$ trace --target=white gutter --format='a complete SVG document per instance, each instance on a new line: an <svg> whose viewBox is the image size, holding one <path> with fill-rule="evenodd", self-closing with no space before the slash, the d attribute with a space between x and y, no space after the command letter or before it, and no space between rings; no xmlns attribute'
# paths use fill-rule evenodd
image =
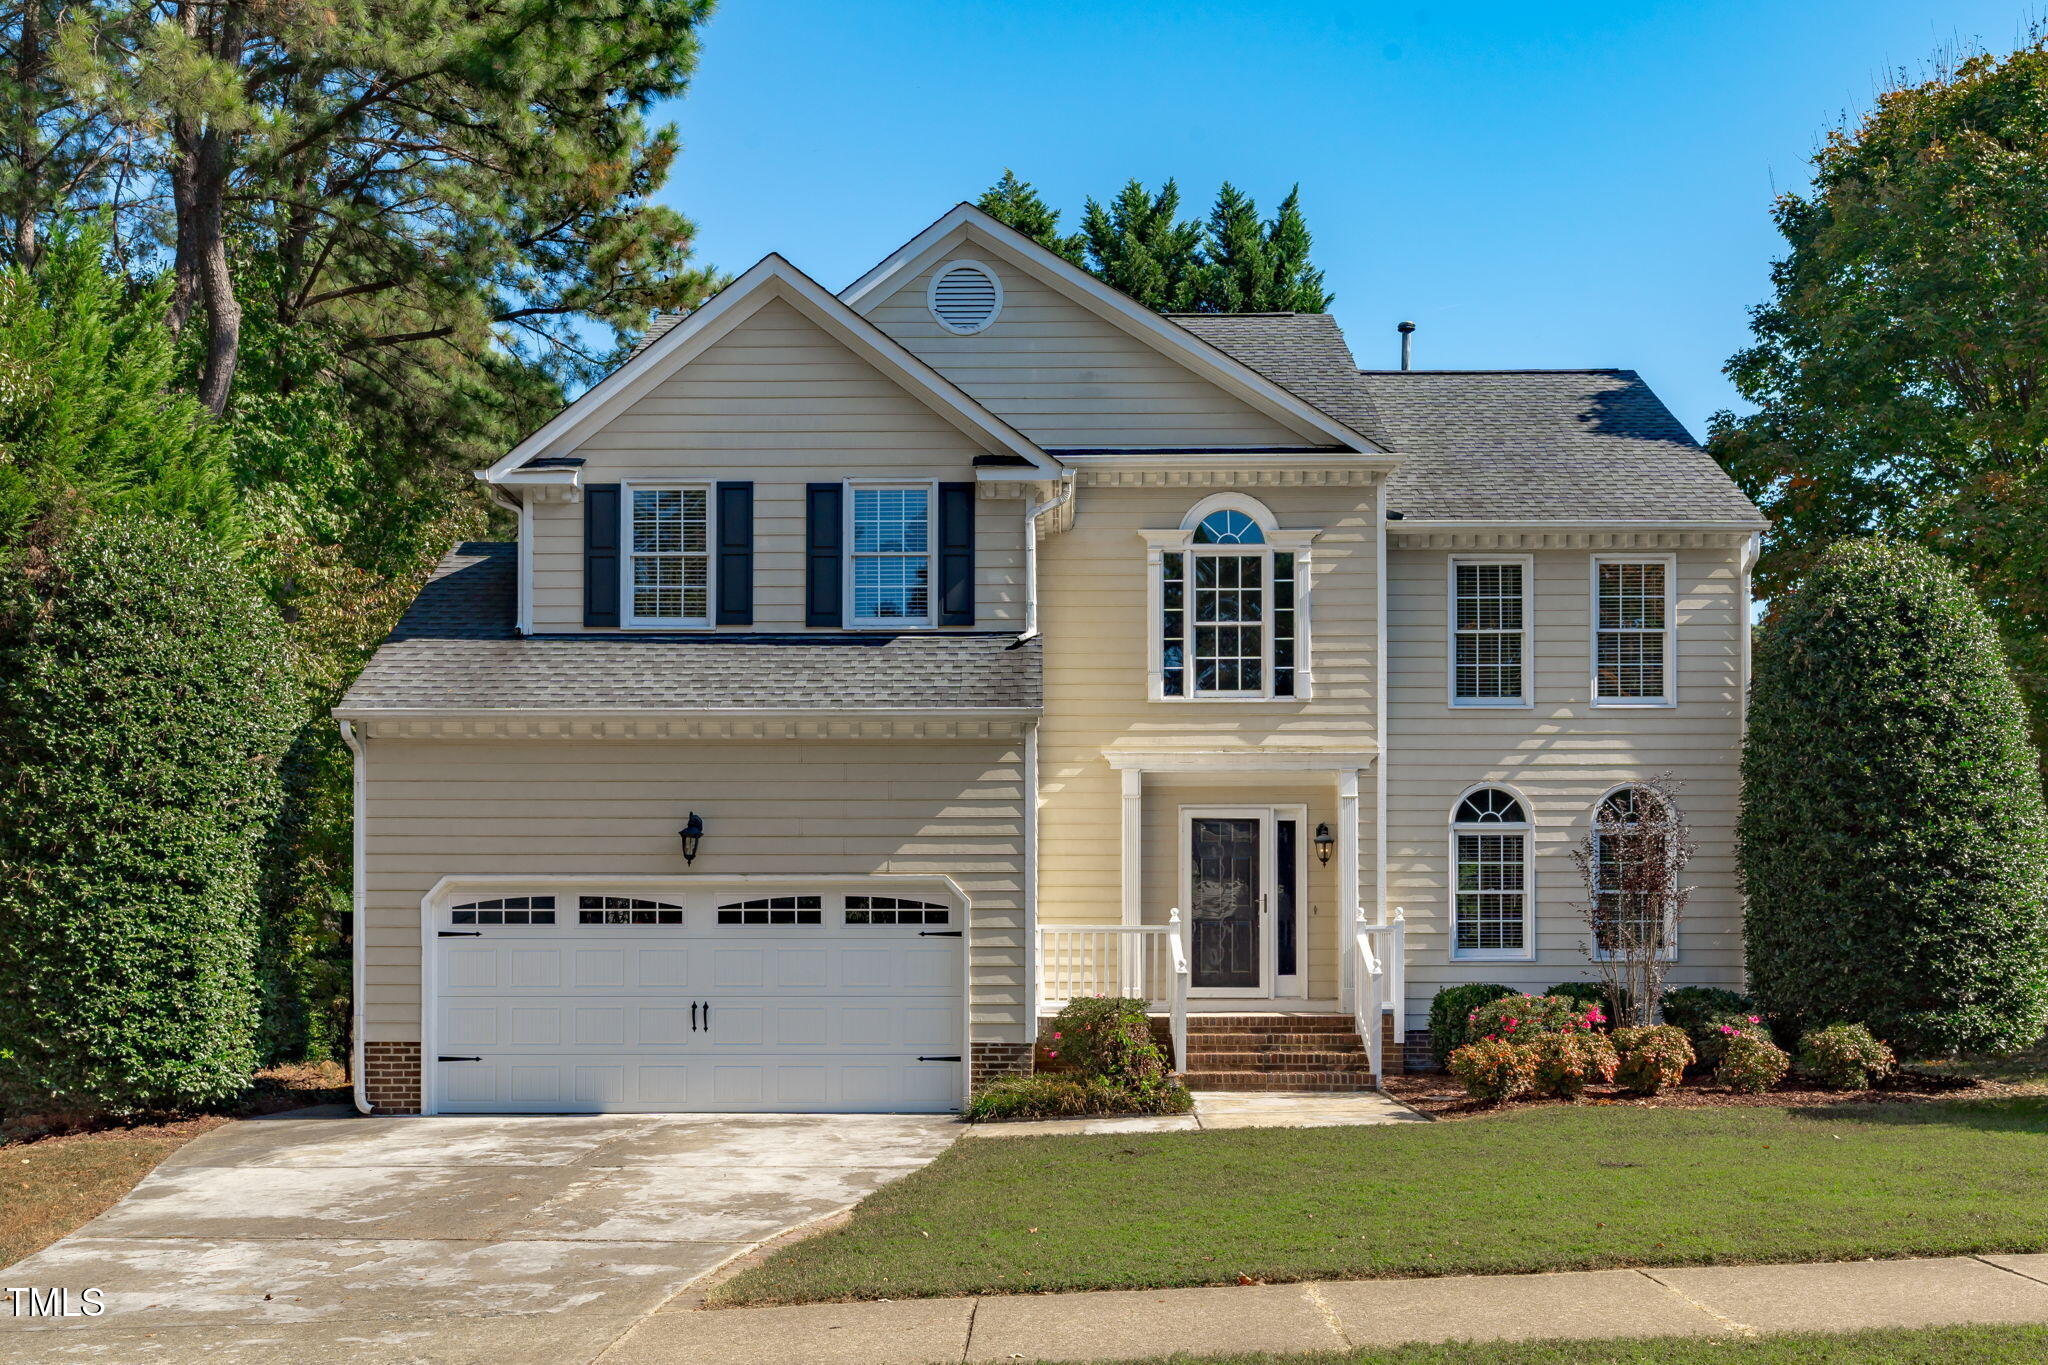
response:
<svg viewBox="0 0 2048 1365"><path fill-rule="evenodd" d="M1023 519L1027 601L1025 630L1019 635L1020 640L1035 638L1039 633L1038 610L1038 583L1037 522L1040 517L1049 512L1056 512L1073 498L1077 487L1075 472L1069 471L1061 474L1060 491L1044 503L1027 507Z"/></svg>
<svg viewBox="0 0 2048 1365"><path fill-rule="evenodd" d="M365 1056L365 976L367 951L365 913L365 858L366 840L364 806L366 783L365 739L359 737L351 721L344 719L339 722L341 738L352 755L352 783L351 942L352 954L351 1071L354 1107L365 1116L374 1112L366 1093Z"/></svg>

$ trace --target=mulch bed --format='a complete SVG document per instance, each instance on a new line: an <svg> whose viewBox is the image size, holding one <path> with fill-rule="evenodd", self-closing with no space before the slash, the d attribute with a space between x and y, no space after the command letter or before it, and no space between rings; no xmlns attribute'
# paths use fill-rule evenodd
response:
<svg viewBox="0 0 2048 1365"><path fill-rule="evenodd" d="M334 1061L280 1065L257 1073L250 1090L235 1102L203 1115L169 1114L138 1115L126 1118L76 1118L61 1115L29 1114L0 1116L0 1146L101 1132L136 1129L172 1134L189 1129L193 1137L227 1119L252 1117L321 1104L351 1101L352 1094L345 1070Z"/></svg>
<svg viewBox="0 0 2048 1365"><path fill-rule="evenodd" d="M1815 1088L1793 1079L1761 1094L1739 1093L1715 1084L1705 1076L1690 1076L1678 1087L1653 1096L1634 1095L1614 1086L1589 1086L1577 1104L1652 1108L1753 1107L1802 1107L1849 1104L1916 1103L1963 1097L1990 1098L2011 1094L2038 1093L2039 1088L1903 1069L1870 1090L1854 1091ZM1534 1107L1569 1105L1575 1101L1540 1097L1522 1097L1503 1103L1473 1100L1448 1073L1421 1073L1386 1078L1385 1093L1437 1119L1483 1118Z"/></svg>

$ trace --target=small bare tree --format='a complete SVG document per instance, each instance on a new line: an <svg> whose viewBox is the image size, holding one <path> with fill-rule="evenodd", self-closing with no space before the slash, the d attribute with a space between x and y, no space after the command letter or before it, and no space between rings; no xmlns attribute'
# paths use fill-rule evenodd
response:
<svg viewBox="0 0 2048 1365"><path fill-rule="evenodd" d="M1605 982L1619 1022L1648 1025L1656 1021L1675 937L1693 888L1682 884L1682 873L1698 847L1676 798L1680 785L1669 772L1616 790L1599 804L1590 830L1571 853L1588 891L1584 909L1591 936L1583 949Z"/></svg>

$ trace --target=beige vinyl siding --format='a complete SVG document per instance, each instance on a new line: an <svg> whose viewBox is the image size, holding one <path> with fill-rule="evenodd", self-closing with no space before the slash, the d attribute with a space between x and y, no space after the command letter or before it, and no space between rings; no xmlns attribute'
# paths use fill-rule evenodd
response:
<svg viewBox="0 0 2048 1365"><path fill-rule="evenodd" d="M442 876L489 874L662 876L782 873L831 877L944 872L969 895L970 1011L979 1041L1020 1041L1024 1003L1024 773L1022 744L1001 742L938 743L455 741L373 739L368 742L366 808L366 1037L372 1041L416 1041L420 1036L420 900ZM686 870L676 832L691 809L707 823L701 854Z"/></svg>
<svg viewBox="0 0 2048 1365"><path fill-rule="evenodd" d="M1154 348L976 245L938 253L934 262L867 313L869 320L1024 434L1043 445L1061 447L1198 445L1303 446L1304 438ZM998 320L980 333L959 336L938 325L927 308L927 293L933 273L958 256L979 259L1000 277L1005 297Z"/></svg>
<svg viewBox="0 0 2048 1365"><path fill-rule="evenodd" d="M742 479L755 482L755 621L751 630L803 630L805 485L845 478L921 481L971 481L979 445L786 303L775 299L579 446L584 482L699 482ZM582 631L583 506L579 503L538 503L533 509L533 628L541 633ZM1013 499L977 503L977 622L980 630L1021 623L1024 616L1021 505Z"/></svg>
<svg viewBox="0 0 2048 1365"><path fill-rule="evenodd" d="M1746 627L1738 548L1640 552L1643 559L1676 553L1678 705L1667 708L1591 707L1591 551L1533 551L1531 652L1535 705L1527 709L1454 708L1447 704L1446 660L1448 551L1396 549L1390 552L1388 901L1406 910L1409 929L1408 1006L1410 1026L1420 1027L1435 989L1455 982L1494 981L1530 991L1597 974L1583 953L1585 889L1569 851L1586 832L1599 797L1624 782L1669 771L1685 785L1679 800L1701 844L1686 877L1695 888L1670 983L1739 987L1742 979L1741 902L1736 886L1732 839L1739 792L1741 633ZM1481 783L1500 783L1522 793L1534 819L1535 959L1531 962L1453 960L1449 953L1450 815L1461 792ZM1638 557L1629 551L1598 551L1605 559Z"/></svg>
<svg viewBox="0 0 2048 1365"><path fill-rule="evenodd" d="M1211 489L1082 488L1072 531L1048 538L1040 547L1041 621L1045 636L1045 714L1041 723L1039 920L1044 924L1120 922L1122 777L1102 755L1110 747L1229 749L1275 744L1369 750L1374 742L1375 496L1369 487L1251 489L1287 529L1323 528L1311 551L1314 698L1306 701L1148 701L1148 567L1140 529L1173 528ZM1257 804L1307 804L1310 824L1336 818L1335 778L1328 772L1253 772L1147 776L1143 859L1144 919L1160 923L1179 898L1176 807L1222 793L1258 791ZM1360 778L1361 898L1373 902L1373 779L1369 767ZM1335 920L1335 875L1314 869L1308 898ZM1334 975L1318 978L1334 993Z"/></svg>

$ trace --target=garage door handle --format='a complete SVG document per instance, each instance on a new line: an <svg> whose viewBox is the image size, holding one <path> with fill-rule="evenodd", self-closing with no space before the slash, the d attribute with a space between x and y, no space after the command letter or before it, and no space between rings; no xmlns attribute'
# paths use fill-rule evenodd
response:
<svg viewBox="0 0 2048 1365"><path fill-rule="evenodd" d="M963 931L920 931L919 937L963 937Z"/></svg>
<svg viewBox="0 0 2048 1365"><path fill-rule="evenodd" d="M436 1057L438 1062L478 1062L483 1059L479 1056L440 1055Z"/></svg>
<svg viewBox="0 0 2048 1365"><path fill-rule="evenodd" d="M698 1031L698 1012L700 1007L698 1002L692 1002L692 1031Z"/></svg>
<svg viewBox="0 0 2048 1365"><path fill-rule="evenodd" d="M960 1054L950 1055L921 1055L916 1059L921 1062L958 1062L962 1060Z"/></svg>
<svg viewBox="0 0 2048 1365"><path fill-rule="evenodd" d="M438 932L438 937L481 937L480 931L457 931L443 930Z"/></svg>

